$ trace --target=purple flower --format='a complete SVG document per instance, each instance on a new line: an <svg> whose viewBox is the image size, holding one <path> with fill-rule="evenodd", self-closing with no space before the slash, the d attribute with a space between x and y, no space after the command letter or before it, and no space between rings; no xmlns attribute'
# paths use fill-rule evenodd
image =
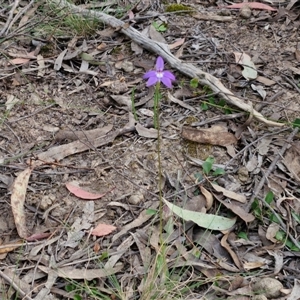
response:
<svg viewBox="0 0 300 300"><path fill-rule="evenodd" d="M164 62L163 58L159 56L156 61L155 71L148 71L143 77L143 79L148 79L147 83L146 84L147 87L154 85L159 82L162 82L166 87L171 88L172 88L172 81L176 80L175 79L175 76L169 71L164 70Z"/></svg>

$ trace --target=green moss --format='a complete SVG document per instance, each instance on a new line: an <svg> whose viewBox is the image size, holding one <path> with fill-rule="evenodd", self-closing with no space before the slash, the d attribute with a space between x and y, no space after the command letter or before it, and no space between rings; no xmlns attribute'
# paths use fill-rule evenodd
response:
<svg viewBox="0 0 300 300"><path fill-rule="evenodd" d="M190 11L194 11L192 10L194 9L186 5L180 4L170 4L166 6L165 12L178 12L187 11L185 12L190 13Z"/></svg>

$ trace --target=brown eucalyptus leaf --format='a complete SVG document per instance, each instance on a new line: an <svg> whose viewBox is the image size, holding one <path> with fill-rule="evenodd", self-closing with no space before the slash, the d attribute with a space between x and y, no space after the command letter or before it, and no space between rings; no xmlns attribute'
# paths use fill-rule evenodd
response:
<svg viewBox="0 0 300 300"><path fill-rule="evenodd" d="M26 239L29 235L29 230L27 229L26 222L26 218L25 214L24 205L29 178L32 172L32 168L27 168L18 175L14 182L12 190L11 201L11 205L15 223L18 233L20 237Z"/></svg>
<svg viewBox="0 0 300 300"><path fill-rule="evenodd" d="M52 269L51 268L40 265L39 264L38 268L45 273L49 274L47 273L54 271L57 275L59 277L71 279L79 279L92 280L95 278L100 278L107 277L116 273L120 271L123 267L123 265L119 265L113 268L90 269L82 268L84 269L75 269L73 266L69 267L64 267Z"/></svg>
<svg viewBox="0 0 300 300"><path fill-rule="evenodd" d="M246 203L246 197L244 195L235 193L235 192L227 190L224 188L216 184L211 183L212 186L217 192L221 192L224 196L237 201L242 203Z"/></svg>
<svg viewBox="0 0 300 300"><path fill-rule="evenodd" d="M221 241L221 245L227 250L235 264L241 271L242 269L242 265L237 255L231 248L227 241L227 239L229 235L229 233L227 233L222 237Z"/></svg>
<svg viewBox="0 0 300 300"><path fill-rule="evenodd" d="M204 144L206 144L224 146L235 144L237 143L237 140L234 135L221 129L221 128L217 130L213 128L205 129L196 129L191 127L183 126L181 136L186 139L192 141Z"/></svg>
<svg viewBox="0 0 300 300"><path fill-rule="evenodd" d="M204 196L206 200L206 209L208 210L212 207L213 203L213 195L207 190L202 186L200 186L201 192Z"/></svg>

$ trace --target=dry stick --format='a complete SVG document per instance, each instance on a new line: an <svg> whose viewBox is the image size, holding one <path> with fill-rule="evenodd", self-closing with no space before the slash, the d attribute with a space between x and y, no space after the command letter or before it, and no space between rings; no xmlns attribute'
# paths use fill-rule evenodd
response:
<svg viewBox="0 0 300 300"><path fill-rule="evenodd" d="M17 283L3 272L0 269L0 276L13 287L15 291L17 291L18 294L25 299L32 300L32 298L27 295L26 294Z"/></svg>
<svg viewBox="0 0 300 300"><path fill-rule="evenodd" d="M13 19L8 26L6 30L6 34L8 34L8 33L15 22L24 14L29 10L34 3L36 1L32 0L31 1L31 2L17 13L15 17Z"/></svg>
<svg viewBox="0 0 300 300"><path fill-rule="evenodd" d="M298 127L294 129L289 136L286 142L281 149L271 164L266 172L262 178L260 182L256 188L245 210L246 210L248 213L250 209L252 205L252 204L262 188L263 188L265 182L267 178L268 178L275 167L279 159L282 158L285 152L288 148L294 137L297 133L298 133L299 129Z"/></svg>
<svg viewBox="0 0 300 300"><path fill-rule="evenodd" d="M6 31L8 31L11 25L10 25L12 21L14 14L14 13L16 9L19 4L20 0L15 0L14 4L10 11L9 16L6 22L6 23L2 29L0 33L0 36L3 36Z"/></svg>
<svg viewBox="0 0 300 300"><path fill-rule="evenodd" d="M268 208L274 215L278 220L280 224L280 225L285 232L294 244L295 245L300 249L300 246L299 241L296 240L292 235L285 225L282 219L278 213L272 208L270 204L269 204L265 201L264 200L264 205L268 207ZM260 199L261 201L263 200L261 199Z"/></svg>
<svg viewBox="0 0 300 300"><path fill-rule="evenodd" d="M258 120L270 126L284 126L284 124L268 120L261 114L253 108L251 104L244 103L241 99L237 97L229 90L215 77L203 71L192 64L187 63L183 63L171 53L167 44L161 43L148 38L135 29L124 22L114 17L101 12L83 9L69 3L65 0L47 0L61 9L65 9L71 11L72 13L90 17L95 17L104 23L118 30L127 36L133 41L142 47L163 57L171 66L187 76L191 78L198 78L199 82L202 86L206 85L210 87L212 91L218 93L229 103L253 115Z"/></svg>
<svg viewBox="0 0 300 300"><path fill-rule="evenodd" d="M229 169L228 168L233 162L235 160L249 148L256 143L261 140L269 136L270 136L281 133L282 132L289 130L289 128L284 128L286 129L282 129L275 132L265 134L258 138L252 142L248 144L241 150L234 155L225 165L225 170Z"/></svg>

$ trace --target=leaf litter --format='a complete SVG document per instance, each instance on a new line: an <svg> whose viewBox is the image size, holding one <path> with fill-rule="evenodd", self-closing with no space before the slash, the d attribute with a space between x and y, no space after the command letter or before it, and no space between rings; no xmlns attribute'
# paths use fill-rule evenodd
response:
<svg viewBox="0 0 300 300"><path fill-rule="evenodd" d="M145 90L141 77L153 67L156 58L133 39L134 59L122 34L131 27L99 29L99 40L79 36L47 41L44 49L20 39L16 45L1 44L8 55L7 60L1 58L5 71L2 75L3 99L19 99L3 108L5 119L1 129L1 167L5 183L1 185L3 199L0 219L2 260L8 265L18 260L18 267L27 266L20 274L16 269L8 275L1 269L0 276L20 295L42 300L54 293L58 297L66 293L58 277L75 280L101 278L107 285L112 275L132 297L145 299L152 281L160 285L165 279L151 276L143 282L161 251L158 221L156 143L157 133L152 126L153 115L140 112L136 121L133 117L135 107L153 111L152 91ZM248 298L272 285L276 295L265 293L265 297L281 296L286 299L297 299L298 258L297 227L299 223L299 193L298 134L290 137L289 132L266 127L243 115L221 120L225 113L231 116L236 108L223 102L227 94L211 96L207 88L193 89L175 65L178 80L161 101L161 122L163 169L163 192L167 204L163 209L167 267L180 283L188 287L201 279L204 285L174 298L219 297L230 298L243 295ZM143 18L150 4L132 9L129 20L141 32L147 27L154 45L158 39L171 49L180 60L196 64L213 74L240 98L250 103L248 113L255 112L251 107L262 109L263 115L272 120L283 122L293 121L299 115L296 38L292 34L297 26L292 2L287 7L290 13L276 15L277 8L253 2L245 4L235 4L226 7L241 9L241 5L249 5L250 17L245 20L239 11L221 9L208 12L215 4L194 4L200 12L189 17L177 13ZM207 162L206 147L215 160L210 169L223 168L226 174L216 176L203 171L203 164ZM34 19L25 24L20 15L8 20L2 32L14 34L14 22L31 26ZM66 184L74 181L83 183L76 197L67 191ZM198 138L182 140L181 132L187 129L184 125L204 123L185 132ZM259 272L256 277L266 277L262 286L251 283L251 272ZM40 281L37 290L20 284L31 276L30 283ZM166 31L157 31L152 21L166 26ZM30 253L23 256L21 237ZM37 4L30 14L41 17ZM97 201L81 201L86 197L100 197ZM249 276L239 281L236 272ZM271 33L267 24L271 16L273 20ZM213 125L210 129L204 121L213 120ZM16 178L11 190L9 178ZM203 102L209 103L208 110L203 109ZM25 76L16 71L17 63ZM162 298L152 289L154 298ZM218 132L213 128L223 122ZM109 292L99 283L99 289ZM22 253L21 258L15 259L17 253ZM266 197L271 190L274 197ZM275 38L279 30L281 39ZM6 7L7 17L11 7ZM283 152L285 144L291 145ZM238 53L235 60L231 53ZM195 268L192 274L188 266ZM11 60L16 66L7 64ZM164 13L162 6L158 11Z"/></svg>

